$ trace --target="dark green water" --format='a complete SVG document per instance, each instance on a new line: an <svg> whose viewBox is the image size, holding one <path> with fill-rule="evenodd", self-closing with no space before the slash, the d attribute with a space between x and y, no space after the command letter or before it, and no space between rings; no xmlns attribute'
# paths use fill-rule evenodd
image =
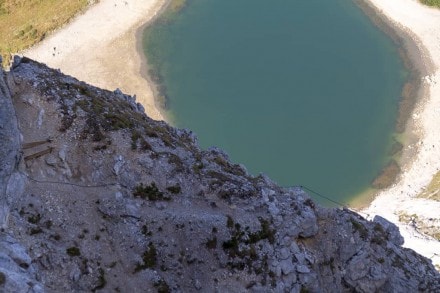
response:
<svg viewBox="0 0 440 293"><path fill-rule="evenodd" d="M304 185L321 192L340 202L346 202L367 188L387 162L402 88L408 74L395 46L387 36L371 23L367 16L351 0L189 0L185 8L176 14L168 14L144 32L144 45L150 68L162 75L161 85L168 97L168 114L174 125L192 130L198 135L201 147L218 146L226 151L234 162L243 163L252 174L264 173L283 186Z"/></svg>

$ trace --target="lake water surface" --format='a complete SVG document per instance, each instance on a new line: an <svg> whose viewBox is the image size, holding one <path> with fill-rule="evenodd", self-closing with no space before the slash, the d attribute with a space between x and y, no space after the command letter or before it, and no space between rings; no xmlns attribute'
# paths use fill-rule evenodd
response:
<svg viewBox="0 0 440 293"><path fill-rule="evenodd" d="M167 96L167 114L174 126L191 129L196 133L203 148L215 145L225 150L234 162L244 164L252 174L264 173L283 186L305 185L326 195L339 202L346 202L365 190L388 162L401 91L408 75L395 45L380 29L376 27L352 0L188 0L184 8L177 13L168 12L144 32L144 47L150 68L160 80L161 94ZM316 198L324 204L330 203Z"/></svg>

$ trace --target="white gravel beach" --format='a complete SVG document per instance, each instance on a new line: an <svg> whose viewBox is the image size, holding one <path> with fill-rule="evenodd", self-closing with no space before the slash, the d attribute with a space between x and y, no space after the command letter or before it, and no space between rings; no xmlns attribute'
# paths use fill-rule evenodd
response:
<svg viewBox="0 0 440 293"><path fill-rule="evenodd" d="M375 215L380 215L397 224L405 240L404 245L431 259L435 265L440 265L440 242L434 239L421 234L412 223L399 223L399 214L415 215L436 221L440 218L440 202L417 197L430 182L432 178L440 169L440 10L422 5L417 0L367 0L392 22L408 32L414 39L416 43L426 54L423 58L433 65L431 74L423 77L423 82L427 89L426 96L422 97L409 122L415 130L419 139L416 144L404 146L408 150L417 148L416 154L403 168L402 173L397 183L390 188L378 194L370 206L362 211L371 218Z"/></svg>

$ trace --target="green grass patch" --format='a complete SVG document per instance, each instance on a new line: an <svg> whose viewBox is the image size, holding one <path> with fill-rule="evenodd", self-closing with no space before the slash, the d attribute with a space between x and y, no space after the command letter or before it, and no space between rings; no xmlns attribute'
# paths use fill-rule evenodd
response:
<svg viewBox="0 0 440 293"><path fill-rule="evenodd" d="M420 0L421 2L422 3L429 6L439 7L440 9L440 0Z"/></svg>
<svg viewBox="0 0 440 293"><path fill-rule="evenodd" d="M430 183L426 189L426 190L419 194L418 197L423 198L425 198L433 200L440 201L440 172L437 172L439 173L435 174Z"/></svg>

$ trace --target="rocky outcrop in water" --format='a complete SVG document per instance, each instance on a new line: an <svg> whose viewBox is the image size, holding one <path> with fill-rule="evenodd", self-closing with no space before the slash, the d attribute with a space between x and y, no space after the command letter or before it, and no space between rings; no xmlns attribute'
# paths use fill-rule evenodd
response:
<svg viewBox="0 0 440 293"><path fill-rule="evenodd" d="M214 292L432 292L440 290L440 277L429 260L402 246L402 239L395 226L381 217L371 223L348 209L327 209L317 206L301 188L281 188L264 176L251 177L243 166L231 163L225 153L218 149L200 150L192 132L173 128L164 123L150 120L133 98L118 91L112 92L93 87L29 59L16 60L11 72L2 73L1 96L0 136L14 138L10 141L1 139L0 179L2 207L9 206L4 215L5 237L14 241L0 243L7 255L17 264L19 268L4 270L9 258L0 257L0 270L4 275L4 281L0 278L0 291L13 285L14 273L35 291L60 292Z"/></svg>

